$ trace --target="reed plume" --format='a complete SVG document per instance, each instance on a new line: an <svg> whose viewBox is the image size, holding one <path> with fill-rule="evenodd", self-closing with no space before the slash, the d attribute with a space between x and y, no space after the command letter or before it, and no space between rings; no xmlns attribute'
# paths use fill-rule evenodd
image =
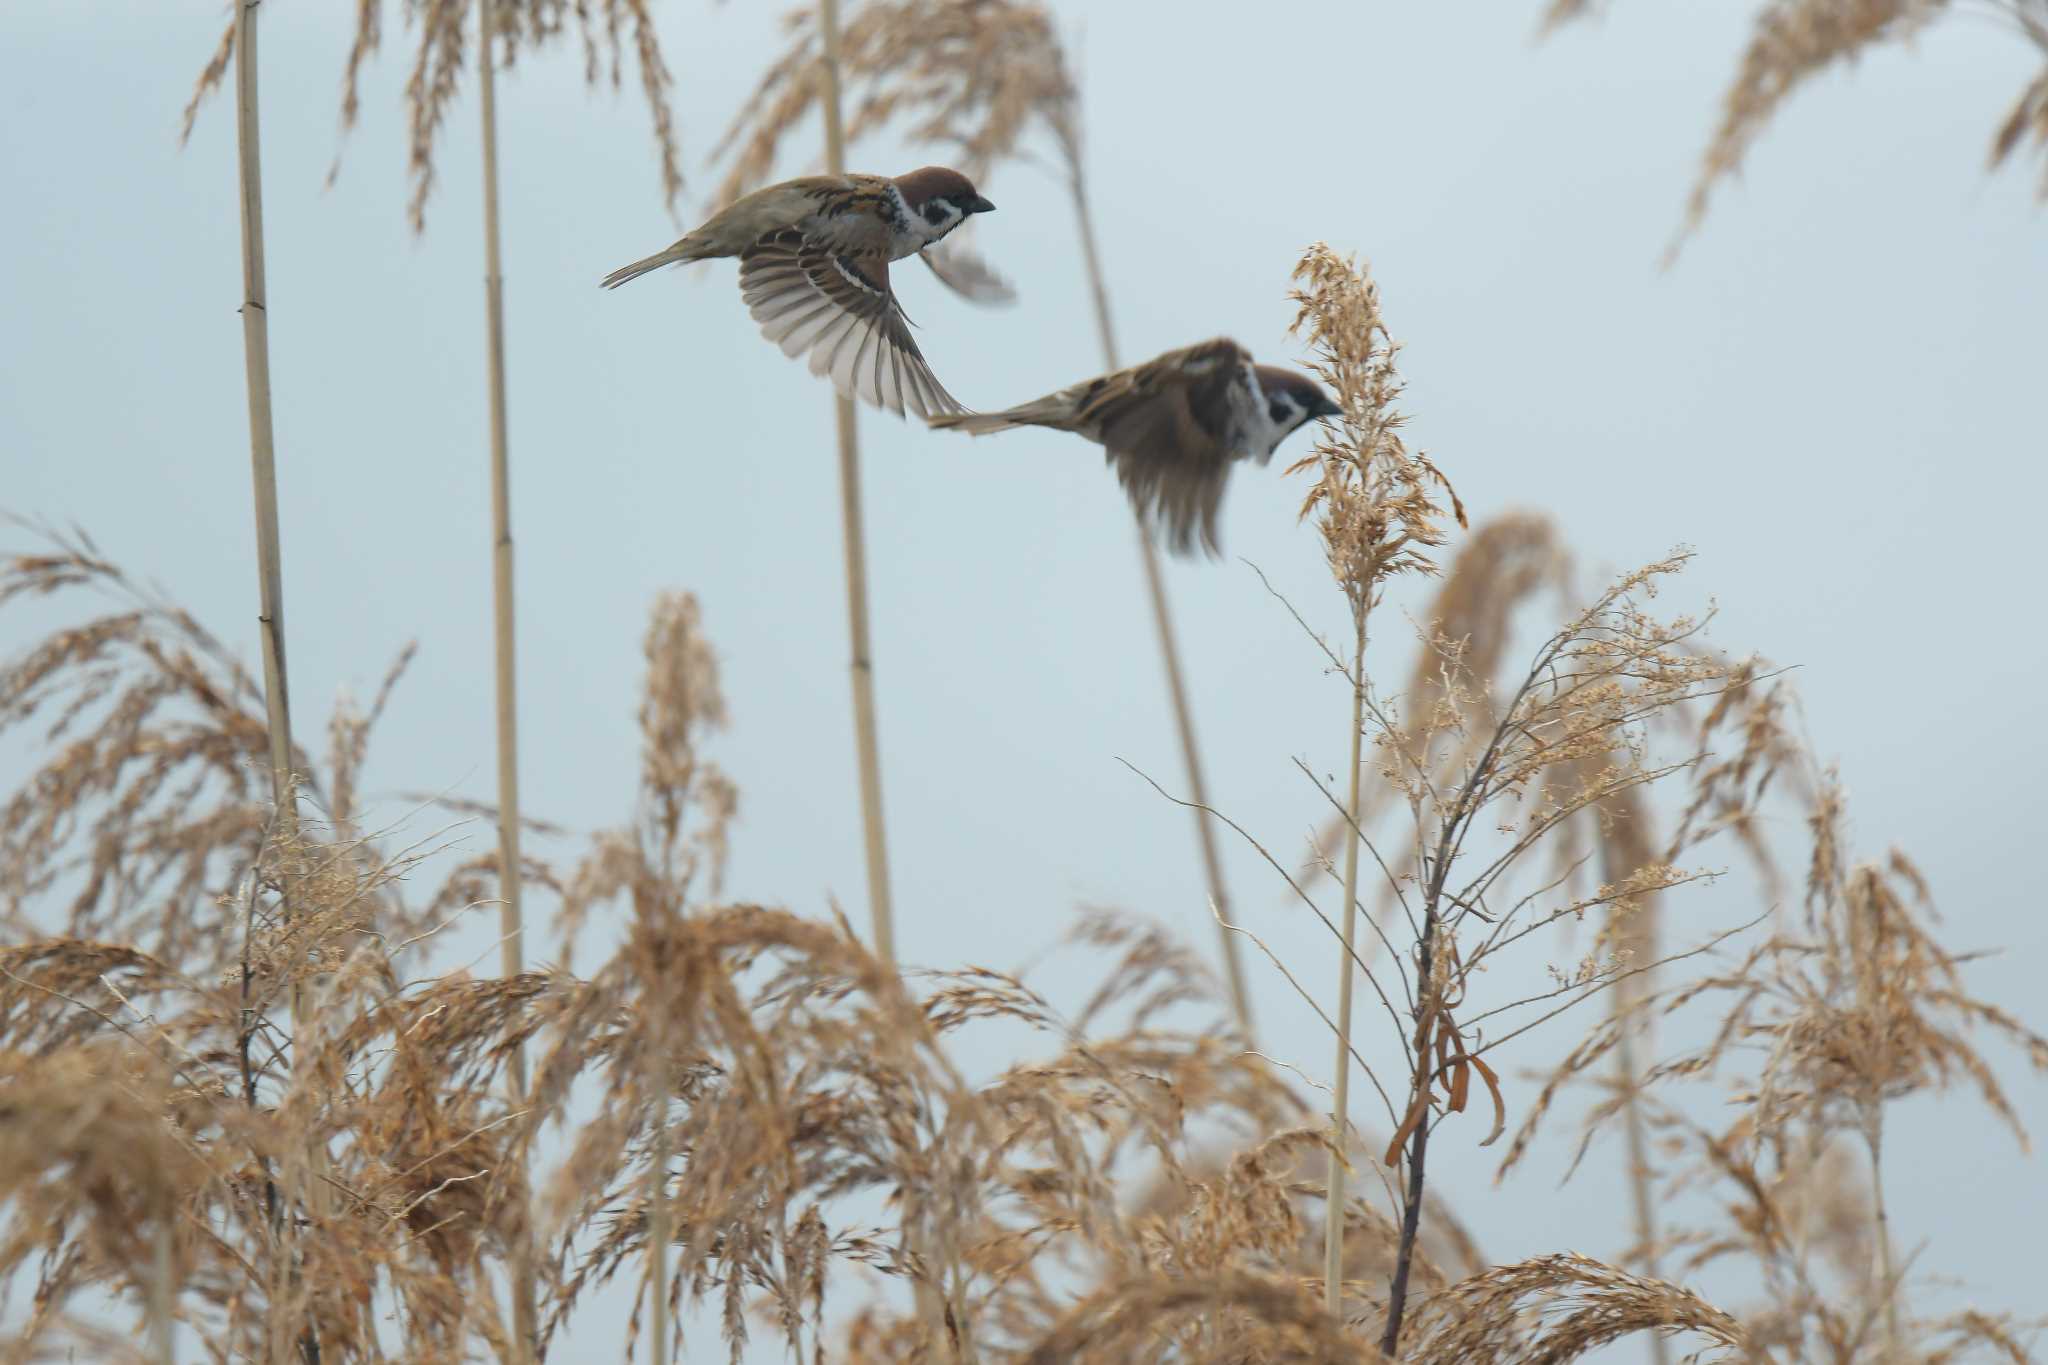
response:
<svg viewBox="0 0 2048 1365"><path fill-rule="evenodd" d="M1747 153L1787 100L1801 87L1825 71L1853 63L1864 53L1886 46L1911 46L1923 31L1943 20L1989 16L2030 42L2043 59L2043 69L2023 89L1992 137L1988 160L1993 169L2007 162L2027 143L2043 158L2037 194L2048 200L2048 0L1994 0L1978 7L1947 0L1769 0L1758 12L1736 74L1721 98L1721 111L1687 201L1681 228L1667 255L1667 261L1703 221L1715 189L1738 172ZM1541 25L1546 32L1596 10L1590 0L1551 0Z"/></svg>
<svg viewBox="0 0 2048 1365"><path fill-rule="evenodd" d="M523 969L525 922L518 753L514 547L511 525L503 271L501 242L496 85L499 51L509 66L523 50L556 42L567 34L568 8L557 0L475 0L481 121L490 533L494 669L501 966L509 977ZM410 218L416 231L424 231L426 205L434 182L436 139L465 64L467 4L406 5L405 20L418 25L418 46L406 92L409 121ZM652 115L664 193L671 207L683 187L669 95L672 82L646 0L605 0L574 8L589 84L599 83L608 59L610 84L617 88L623 59L622 33L630 28L645 96ZM269 458L267 351L252 334L250 352L252 435L258 427L258 351L263 349L261 437L256 439L259 553L263 565L266 677L276 698L272 729L288 725L284 696L281 605L276 596L275 478ZM241 3L237 22L200 78L184 117L188 132L202 99L219 79L228 52L235 53L244 135L245 262L254 223L254 282L245 318L262 316L260 206L254 211L254 3ZM345 131L360 113L359 82L363 66L381 45L383 11L379 0L357 6L355 31L345 66L341 112ZM531 1266L522 1262L513 1273L517 1338L531 1344L538 1332ZM524 1064L516 1059L508 1083L524 1089Z"/></svg>

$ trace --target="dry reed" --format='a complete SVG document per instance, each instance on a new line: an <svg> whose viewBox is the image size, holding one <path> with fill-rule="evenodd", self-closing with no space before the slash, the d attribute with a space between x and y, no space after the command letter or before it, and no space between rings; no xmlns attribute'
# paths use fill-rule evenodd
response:
<svg viewBox="0 0 2048 1365"><path fill-rule="evenodd" d="M659 597L646 634L639 777L629 819L522 871L556 905L563 966L484 979L430 967L441 931L504 890L499 856L464 856L418 892L445 835L375 828L358 795L374 729L410 650L365 707L337 707L325 756L274 751L264 688L187 612L136 586L81 535L0 562L0 605L111 597L0 666L0 733L39 747L0 804L0 1118L0 1285L32 1287L5 1358L165 1359L173 1320L208 1360L569 1359L595 1294L646 1265L628 1312L628 1353L733 1356L765 1330L799 1359L1180 1362L1571 1360L1627 1335L1678 1336L1748 1361L2026 1360L2030 1324L1979 1310L1919 1317L1885 1200L1887 1107L1958 1085L2017 1130L2016 1113L1974 1035L1988 1032L2048 1071L2048 1040L1966 989L1967 955L1936 932L1926 879L1903 853L1857 863L1845 845L1841 789L1791 734L1783 679L1699 649L1700 620L1655 618L1643 603L1685 556L1650 565L1569 606L1526 661L1512 658L1514 613L1569 581L1548 524L1518 516L1472 531L1425 617L1415 679L1389 699L1365 669L1368 619L1390 577L1435 571L1449 488L1401 439L1393 351L1369 277L1318 247L1297 275L1304 333L1345 415L1309 459L1312 512L1352 623L1349 790L1326 790L1352 865L1334 918L1288 877L1371 988L1407 1074L1383 1081L1338 1022L1340 1077L1358 1063L1383 1104L1398 1189L1388 1211L1341 1195L1351 1134L1217 1024L1224 994L1168 932L1118 914L1087 915L1074 936L1102 978L1071 1017L1027 981L983 968L904 975L840 921L725 900L721 882L736 791L707 754L726 709L695 599ZM1497 1049L1603 992L1611 1005L1517 1114L1503 1174L1542 1142L1570 1086L1598 1077L1577 1154L1620 1118L1658 1152L1657 1202L1710 1191L1705 1224L1637 1232L1671 1280L1563 1252L1495 1266L1426 1182L1427 1143L1485 1092L1495 1141L1511 1117ZM1806 902L1740 955L1678 981L1654 904L1699 877L1680 864L1731 846L1778 886L1769 822L1789 799L1807 820ZM1033 85L949 84L1005 51L903 66L873 118L923 103L1009 147ZM1486 967L1592 915L1603 923L1591 950L1533 996L1485 995ZM427 147L460 63L461 5L426 10L415 110ZM1707 1042L1658 1061L1607 1070L1653 1016L1704 1015ZM999 1075L971 1082L956 1063L962 1039L987 1026L1036 1041ZM1727 1313L1684 1284L1707 1266L1746 1269L1752 1302ZM602 912L624 930L586 975L568 966L582 930ZM517 1298L524 1247L538 1247L532 1341ZM293 772L302 820L251 774ZM1686 787L1660 842L1652 786ZM1736 1106L1685 1105L1689 1091L1720 1078ZM93 1319L131 1306L144 1330L124 1335ZM327 1004L317 1017L287 1007L314 984ZM1385 916L1363 904L1365 853ZM1031 7L958 5L1008 21Z"/></svg>
<svg viewBox="0 0 2048 1365"><path fill-rule="evenodd" d="M313 820L281 847L250 769L267 747L258 688L185 613L136 591L85 542L61 542L0 572L0 602L111 592L114 604L0 669L0 732L39 726L52 754L0 808L0 882L21 941L0 956L0 1068L9 1071L0 1145L13 1144L0 1277L36 1283L21 1350L131 1358L91 1322L93 1302L168 1306L209 1359L260 1357L274 1343L316 1343L322 1360L520 1358L508 1273L526 1237L539 1238L540 1354L569 1359L594 1293L645 1263L658 1269L631 1299L631 1338L696 1358L770 1332L798 1352L854 1360L1370 1361L1400 1307L1404 1360L1569 1359L1625 1333L1680 1334L1764 1361L1883 1359L1896 1268L1883 1270L1870 1169L1818 1132L1862 1143L1897 1097L1954 1077L2011 1112L1964 1027L2005 1032L2047 1065L2048 1043L1959 990L1960 959L1920 930L1912 865L1850 866L1830 787L1794 781L1781 680L1688 655L1686 625L1658 624L1630 604L1655 574L1625 577L1539 648L1536 668L1483 708L1470 660L1508 658L1492 641L1429 636L1442 690L1407 699L1438 719L1419 728L1369 693L1370 770L1458 849L1392 878L1443 952L1426 978L1414 952L1367 976L1419 1063L1385 1110L1404 1148L1493 1085L1499 1047L1558 1010L1644 973L1610 941L1538 999L1483 1001L1475 971L1536 930L1625 907L1686 880L1668 861L1755 832L1763 792L1815 795L1808 928L1605 1016L1519 1123L1509 1165L1525 1156L1569 1080L1602 1067L1631 1015L1721 999L1729 1005L1718 1052L1681 1054L1650 1069L1645 1112L1658 1145L1692 1155L1668 1170L1662 1200L1705 1184L1728 1189L1728 1222L1667 1237L1670 1283L1564 1254L1491 1266L1441 1203L1344 1207L1346 1313L1320 1306L1330 1132L1275 1068L1204 1024L1220 992L1171 935L1107 913L1076 934L1103 982L1069 1018L1024 980L981 969L900 978L843 925L719 898L734 789L705 751L726 713L699 607L682 594L659 599L647 630L641 773L631 819L529 876L557 899L565 949L599 911L626 924L624 940L581 977L564 968L491 979L424 970L437 928L488 895L495 859L470 857L418 895L422 848L384 851L354 796L384 695L337 714L326 759L295 755ZM1497 859L1616 831L1588 816L1669 770L1691 781L1670 841L1627 878L1563 894L1554 867L1510 892ZM1898 1301L1896 1342L1929 1362L1984 1348L2023 1359L2024 1325L1977 1310L1926 1321ZM1741 1052L1767 1062L1732 1130L1709 1130L1664 1094ZM966 1033L1022 1028L1046 1046L973 1084L950 1059ZM1678 765L1647 765L1641 719L1663 704L1712 697ZM1503 587L1527 581L1545 541L1529 523L1473 533ZM1757 1268L1758 1303L1730 1316L1684 1286L1702 1265L1736 1259ZM283 1002L312 973L331 1003L317 1025L293 1027ZM1371 526L1370 508L1335 471L1324 501L1340 526ZM1505 845L1475 846L1465 805L1506 827ZM1465 753L1480 715L1493 715L1478 756L1446 768L1421 758ZM522 1048L537 1061L523 1105L505 1084ZM275 890L288 866L301 913L283 921ZM1371 551L1357 535L1332 547L1339 564ZM1622 1111L1612 1092L1591 1113L1598 1126ZM1405 1263L1409 1306L1387 1291Z"/></svg>
<svg viewBox="0 0 2048 1365"><path fill-rule="evenodd" d="M571 8L560 0L475 0L482 152L494 663L496 706L499 936L503 972L515 976L523 967L524 918L518 759L513 541L511 527L496 92L499 50L510 65L524 49L543 47L566 34ZM200 78L184 117L188 134L200 103L221 77L230 52L236 59L244 166L244 248L249 336L252 444L255 449L267 691L272 697L273 760L281 793L290 790L291 775L280 765L289 748L278 577L274 471L270 458L267 347L262 340L262 268L260 204L255 175L253 3L242 3L236 21ZM465 64L467 3L405 5L405 19L418 27L418 49L406 90L409 118L409 169L415 185L408 212L420 231L433 182L435 141ZM607 56L611 84L619 84L625 28L629 28L655 130L665 196L672 206L683 185L669 95L671 82L646 0L608 0L599 7L573 6L589 84L599 83ZM357 7L354 37L346 61L341 113L345 130L358 118L360 72L382 42L382 4L372 0ZM530 1256L521 1252L512 1270L516 1336L529 1344L538 1333ZM507 1081L517 1094L525 1089L524 1063L517 1056ZM279 806L288 822L293 816L281 794Z"/></svg>
<svg viewBox="0 0 2048 1365"><path fill-rule="evenodd" d="M494 0L496 32L509 67L524 55L566 42L572 32L580 45L587 85L620 87L629 45L651 118L664 200L672 207L682 191L681 152L670 99L674 82L661 46L650 0ZM471 46L467 31L471 6L484 0L403 0L399 6L402 22L416 29L417 43L406 84L408 171L414 186L407 211L416 230L423 230L426 206L435 182L435 148L448 109L458 93ZM360 74L382 47L386 0L358 0L351 44L345 58L340 112L344 131L352 128L360 112ZM236 29L230 24L201 74L184 112L183 125L188 135L207 96L221 83L234 53Z"/></svg>
<svg viewBox="0 0 2048 1365"><path fill-rule="evenodd" d="M2027 142L2043 157L2038 194L2048 200L2048 0L1994 0L1975 6L1950 0L1769 0L1758 12L1736 74L1723 95L1721 112L1687 201L1684 220L1670 254L1702 223L1714 190L1739 172L1747 152L1796 90L1827 70L1854 63L1864 53L1889 45L1910 46L1923 31L1940 20L1987 16L2012 28L2043 56L2043 69L2026 85L1993 135L1988 160L1992 168L2004 164ZM1546 31L1593 12L1591 0L1551 0L1542 24Z"/></svg>

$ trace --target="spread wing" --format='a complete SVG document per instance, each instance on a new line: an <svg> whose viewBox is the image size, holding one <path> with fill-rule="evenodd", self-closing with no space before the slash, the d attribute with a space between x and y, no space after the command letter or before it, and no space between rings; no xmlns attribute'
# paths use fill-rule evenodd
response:
<svg viewBox="0 0 2048 1365"><path fill-rule="evenodd" d="M910 333L909 324L889 285L888 261L880 256L847 254L808 242L802 233L792 230L767 235L741 254L740 283L743 296L764 335L793 357L808 353L812 373L830 377L839 392L893 412L921 417L966 411L935 378Z"/></svg>
<svg viewBox="0 0 2048 1365"><path fill-rule="evenodd" d="M1146 364L1095 381L1079 397L1076 427L1098 433L1109 461L1142 520L1162 535L1171 551L1181 556L1193 553L1197 537L1208 554L1219 555L1218 512L1232 462L1243 456L1244 405L1250 402L1245 376L1249 355L1233 341L1220 339L1166 354Z"/></svg>
<svg viewBox="0 0 2048 1365"><path fill-rule="evenodd" d="M928 247L918 253L935 277L957 294L971 302L985 306L1008 306L1016 301L1016 290L986 259L958 239L961 234L957 232L945 242Z"/></svg>

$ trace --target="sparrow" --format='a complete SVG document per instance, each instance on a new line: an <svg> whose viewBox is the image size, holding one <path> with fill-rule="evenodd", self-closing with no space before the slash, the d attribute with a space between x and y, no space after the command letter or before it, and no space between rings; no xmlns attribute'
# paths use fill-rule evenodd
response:
<svg viewBox="0 0 2048 1365"><path fill-rule="evenodd" d="M1254 363L1251 354L1231 339L1219 338L1161 355L1152 361L1073 385L1045 397L998 412L933 414L929 426L980 435L1029 425L1076 433L1101 445L1140 518L1176 555L1191 556L1197 537L1209 555L1219 554L1218 511L1233 462L1251 458L1265 465L1280 442L1308 421L1342 412L1312 379L1293 371Z"/></svg>
<svg viewBox="0 0 2048 1365"><path fill-rule="evenodd" d="M793 357L808 352L812 374L829 376L840 393L895 412L923 417L966 411L938 382L916 345L889 279L889 264L917 253L948 286L974 297L975 282L924 253L972 216L995 209L964 175L935 165L893 178L862 174L800 177L751 192L664 250L617 269L600 282L607 290L669 264L737 256L742 295L764 335Z"/></svg>

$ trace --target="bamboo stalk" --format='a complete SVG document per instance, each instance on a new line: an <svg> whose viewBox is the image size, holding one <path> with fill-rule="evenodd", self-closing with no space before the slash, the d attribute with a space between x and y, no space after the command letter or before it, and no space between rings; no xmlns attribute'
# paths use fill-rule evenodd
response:
<svg viewBox="0 0 2048 1365"><path fill-rule="evenodd" d="M867 879L874 949L878 957L892 966L897 962L882 798L870 631L864 523L861 499L857 412L852 399L839 395L835 409L851 656L851 677ZM828 171L835 176L845 174L845 142L841 108L840 33L837 0L819 0L818 12L822 41L825 89L822 93Z"/></svg>
<svg viewBox="0 0 2048 1365"><path fill-rule="evenodd" d="M499 206L494 39L496 29L494 0L478 0L488 384L498 798L501 968L504 976L517 976L523 969L523 909L517 738L514 569L510 508L502 259ZM530 1222L522 1210L509 1264L514 1333L521 1360L537 1359L538 1317ZM515 1110L524 1107L527 1081L524 1046L512 1050L508 1073L509 1102Z"/></svg>
<svg viewBox="0 0 2048 1365"><path fill-rule="evenodd" d="M1141 523L1137 527L1137 539L1187 778L1198 842L1219 939L1233 1013L1246 1046L1254 1045L1253 1023L1240 945L1228 926L1233 920L1223 877L1178 646L1157 549ZM1069 181L1105 368L1111 372L1121 367L1078 145L1069 139L1066 148L1069 164Z"/></svg>
<svg viewBox="0 0 2048 1365"><path fill-rule="evenodd" d="M1360 836L1362 748L1365 701L1364 659L1367 637L1363 614L1358 617L1352 678L1353 686L1343 894L1342 937L1330 1151L1328 1155L1324 1272L1326 1309L1334 1318L1342 1311L1343 1262L1348 1138L1348 1104L1354 977L1353 968Z"/></svg>

